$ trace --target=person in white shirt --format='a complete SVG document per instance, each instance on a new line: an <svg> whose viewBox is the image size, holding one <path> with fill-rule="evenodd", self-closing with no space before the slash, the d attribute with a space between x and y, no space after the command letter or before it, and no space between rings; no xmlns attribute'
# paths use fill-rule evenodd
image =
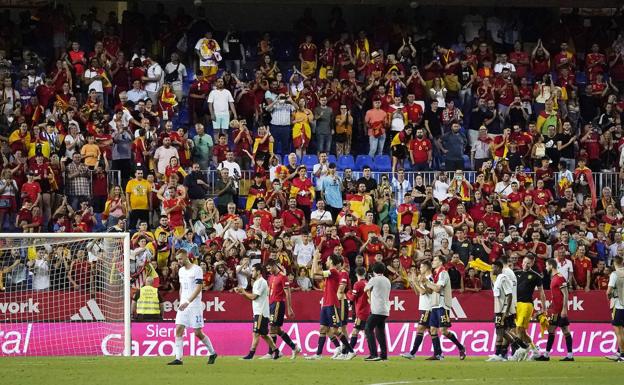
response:
<svg viewBox="0 0 624 385"><path fill-rule="evenodd" d="M241 169L239 164L235 162L234 155L233 151L229 150L226 153L226 160L221 162L217 166L217 170L220 170L224 168L228 170L229 175L228 176L234 178L234 185L237 190L239 186L239 181L241 177Z"/></svg>
<svg viewBox="0 0 624 385"><path fill-rule="evenodd" d="M164 76L162 68L156 61L154 61L148 56L145 61L146 61L148 66L146 74L142 79L145 85L144 88L148 96L152 101L155 106L158 102L158 96L164 82Z"/></svg>
<svg viewBox="0 0 624 385"><path fill-rule="evenodd" d="M607 295L610 299L611 297L613 313L612 322L619 350L619 354L608 356L605 358L615 361L624 362L624 260L620 255L613 258L613 267L616 269L610 274L607 291Z"/></svg>
<svg viewBox="0 0 624 385"><path fill-rule="evenodd" d="M295 255L297 265L300 267L311 267L312 258L315 251L315 246L310 240L310 236L308 233L304 233L301 238L302 242L296 243L293 252L294 257Z"/></svg>
<svg viewBox="0 0 624 385"><path fill-rule="evenodd" d="M148 98L148 95L146 91L141 88L141 81L139 80L134 80L133 83L133 88L127 92L128 101L132 101L135 104Z"/></svg>
<svg viewBox="0 0 624 385"><path fill-rule="evenodd" d="M269 289L267 281L263 277L263 266L259 263L252 266L251 275L253 282L252 292L248 292L240 287L235 288L235 291L252 302L253 318L253 338L251 347L249 353L241 359L248 360L253 360L260 337L264 339L273 355L273 359L279 359L281 355L281 351L277 347L274 342L269 336L269 318L270 314L269 303Z"/></svg>
<svg viewBox="0 0 624 385"><path fill-rule="evenodd" d="M168 136L163 139L163 145L157 148L154 154L154 158L157 162L157 173L163 175L165 174L166 167L170 164L170 158L174 157L179 159L179 155L177 149L171 145L171 140Z"/></svg>
<svg viewBox="0 0 624 385"><path fill-rule="evenodd" d="M397 177L392 179L392 189L395 194L395 199L397 207L405 202L405 194L413 189L410 183L405 177L405 172L402 168L397 171Z"/></svg>
<svg viewBox="0 0 624 385"><path fill-rule="evenodd" d="M214 131L216 136L217 134L216 130L219 130L219 134L223 134L229 127L230 121L230 111L231 111L233 119L237 120L237 115L234 100L229 90L224 88L224 82L222 78L218 78L215 85L216 88L211 91L208 96L208 105L212 121Z"/></svg>
<svg viewBox="0 0 624 385"><path fill-rule="evenodd" d="M183 97L183 82L187 76L187 70L184 64L180 62L178 53L175 52L171 54L171 61L167 63L164 69L165 73L165 77L169 76L173 79L167 79L170 84L178 102L181 102Z"/></svg>
<svg viewBox="0 0 624 385"><path fill-rule="evenodd" d="M371 312L367 320L365 330L370 356L364 359L366 361L378 361L387 360L387 348L385 332L385 326L390 310L390 302L389 298L391 287L390 280L384 276L385 270L383 263L378 262L371 267L374 275L367 283L364 290L367 294L369 298ZM380 355L377 354L377 342L380 347Z"/></svg>
<svg viewBox="0 0 624 385"><path fill-rule="evenodd" d="M186 328L194 329L195 337L201 341L206 347L209 353L208 364L214 364L217 355L208 336L203 333L202 329L204 325L202 299L201 297L203 285L203 273L201 267L192 263L189 258L187 252L183 250L179 250L176 255L176 259L180 267L178 271L178 275L180 287L180 304L177 310L175 323L176 327L175 346L175 359L167 365L183 365L182 361L184 340L184 333Z"/></svg>
<svg viewBox="0 0 624 385"><path fill-rule="evenodd" d="M252 270L250 264L250 259L247 257L243 257L239 264L236 267L237 286L244 289L248 287L251 276L251 272Z"/></svg>
<svg viewBox="0 0 624 385"><path fill-rule="evenodd" d="M48 290L50 286L50 260L49 256L44 248L39 248L37 251L37 258L28 262L28 266L33 273L32 288L38 291L44 290Z"/></svg>
<svg viewBox="0 0 624 385"><path fill-rule="evenodd" d="M414 291L419 297L419 308L420 316L417 329L417 334L412 347L409 353L402 353L401 356L408 359L414 359L424 337L424 333L431 330L429 327L429 318L431 313L432 307L431 308L433 294L432 290L427 288L426 283L429 282L433 283L433 279L431 262L425 260L420 263L420 273L416 274L415 272L410 273L409 280L411 286Z"/></svg>
<svg viewBox="0 0 624 385"><path fill-rule="evenodd" d="M101 71L101 67L99 62L97 58L91 58L91 66L84 71L83 76L83 80L88 86L88 91L95 90L97 97L98 102L101 103L103 100L103 85Z"/></svg>
<svg viewBox="0 0 624 385"><path fill-rule="evenodd" d="M13 112L15 102L20 100L20 95L18 91L13 88L12 82L10 77L6 77L3 82L3 88L0 95L0 115L4 115L8 118Z"/></svg>
<svg viewBox="0 0 624 385"><path fill-rule="evenodd" d="M239 218L232 221L228 221L225 227L224 240L230 240L236 243L242 243L247 237L245 230L242 229L242 220Z"/></svg>
<svg viewBox="0 0 624 385"><path fill-rule="evenodd" d="M440 172L437 179L433 183L433 197L441 202L448 197L448 192L449 184L447 178L448 178L446 172Z"/></svg>
<svg viewBox="0 0 624 385"><path fill-rule="evenodd" d="M315 189L317 193L317 196L320 196L321 185L322 185L321 181L322 177L326 176L329 172L329 168L328 155L325 151L319 153L319 163L315 164L312 171L313 175L315 179Z"/></svg>
<svg viewBox="0 0 624 385"><path fill-rule="evenodd" d="M325 225L330 226L334 223L331 212L327 211L325 201L319 200L317 203L317 209L311 212L310 219L310 225Z"/></svg>
<svg viewBox="0 0 624 385"><path fill-rule="evenodd" d="M555 258L557 265L557 271L564 277L566 281L570 282L570 281L574 282L573 267L572 261L565 256L565 249L559 248L554 251Z"/></svg>
<svg viewBox="0 0 624 385"><path fill-rule="evenodd" d="M502 73L503 69L508 69L512 74L516 72L516 68L515 68L514 64L507 61L508 59L507 54L503 54L500 56L500 60L494 67L494 72L498 74Z"/></svg>

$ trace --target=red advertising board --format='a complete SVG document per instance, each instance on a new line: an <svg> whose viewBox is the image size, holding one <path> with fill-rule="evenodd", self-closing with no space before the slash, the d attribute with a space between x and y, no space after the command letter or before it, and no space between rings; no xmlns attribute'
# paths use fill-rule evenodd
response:
<svg viewBox="0 0 624 385"><path fill-rule="evenodd" d="M88 294L71 291L59 292L38 292L0 293L0 321L22 322L59 321L84 321L110 319L112 315L110 308L121 309L121 307L108 305L98 298L92 299ZM252 317L250 302L238 294L222 292L203 292L202 297L204 308L204 317L207 322L215 321L248 322ZM569 308L569 316L572 322L609 322L611 314L604 292L598 291L575 291L570 293ZM451 314L455 321L487 322L492 320L493 304L491 291L484 291L479 293L455 293ZM390 321L414 321L418 319L418 297L410 291L393 291L390 296L391 302ZM292 296L296 322L318 322L322 294L316 291L303 293L295 292ZM164 320L174 319L179 300L178 292L164 293ZM536 308L539 309L539 302L536 300ZM121 314L114 314L115 318L119 318Z"/></svg>
<svg viewBox="0 0 624 385"><path fill-rule="evenodd" d="M207 322L214 321L249 321L252 317L250 302L237 294L228 293L204 292L202 298L204 305L204 315ZM570 292L569 309L569 316L571 321L582 322L607 322L611 320L611 315L608 302L603 291L580 292ZM451 314L454 321L491 321L493 316L493 300L491 291L485 291L478 293L455 293ZM418 297L410 291L392 291L390 296L391 304L391 313L388 321L417 321L419 316L418 305ZM316 291L307 293L297 292L293 293L292 298L295 315L294 321L304 321L313 322L318 321L322 293ZM174 319L179 300L177 293L166 293L164 297L165 319ZM536 309L540 308L539 301L535 301Z"/></svg>

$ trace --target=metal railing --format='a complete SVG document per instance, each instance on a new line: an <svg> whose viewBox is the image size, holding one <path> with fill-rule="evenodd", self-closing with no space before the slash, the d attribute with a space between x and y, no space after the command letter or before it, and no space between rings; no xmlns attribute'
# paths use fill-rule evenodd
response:
<svg viewBox="0 0 624 385"><path fill-rule="evenodd" d="M615 172L593 172L594 182L599 196L603 187L611 187L613 197L619 198L624 191L624 187L619 173ZM437 178L441 171L425 171L421 172L405 171L405 177L413 187L414 186L417 175L422 176L424 185L431 185ZM220 177L217 170L201 170L206 174L209 185L211 186L210 195L214 195L216 183ZM385 175L391 183L393 177L391 172L371 172L373 179L380 183ZM464 178L471 183L475 182L478 173L475 171L463 171ZM242 171L241 180L253 180L253 171ZM363 176L363 172L353 171L353 179L356 180ZM561 173L557 172L555 175L555 182L558 183L561 177ZM447 181L450 182L454 172L447 172L448 177ZM535 172L527 172L526 174L535 180ZM310 170L307 175L315 182L315 178ZM338 170L337 174L342 178L344 173Z"/></svg>

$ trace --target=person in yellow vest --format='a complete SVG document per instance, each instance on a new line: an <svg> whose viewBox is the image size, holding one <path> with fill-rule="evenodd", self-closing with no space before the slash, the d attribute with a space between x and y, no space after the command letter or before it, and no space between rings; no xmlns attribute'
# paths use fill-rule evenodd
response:
<svg viewBox="0 0 624 385"><path fill-rule="evenodd" d="M154 287L154 280L152 277L148 277L144 286L135 293L132 304L132 314L135 315L135 319L141 321L162 321L162 299L156 287Z"/></svg>

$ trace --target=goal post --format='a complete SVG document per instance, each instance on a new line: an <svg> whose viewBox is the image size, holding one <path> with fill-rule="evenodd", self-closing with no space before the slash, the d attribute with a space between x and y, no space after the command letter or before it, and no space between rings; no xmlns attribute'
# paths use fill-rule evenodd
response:
<svg viewBox="0 0 624 385"><path fill-rule="evenodd" d="M3 233L0 239L0 356L64 356L131 355L130 233Z"/></svg>

